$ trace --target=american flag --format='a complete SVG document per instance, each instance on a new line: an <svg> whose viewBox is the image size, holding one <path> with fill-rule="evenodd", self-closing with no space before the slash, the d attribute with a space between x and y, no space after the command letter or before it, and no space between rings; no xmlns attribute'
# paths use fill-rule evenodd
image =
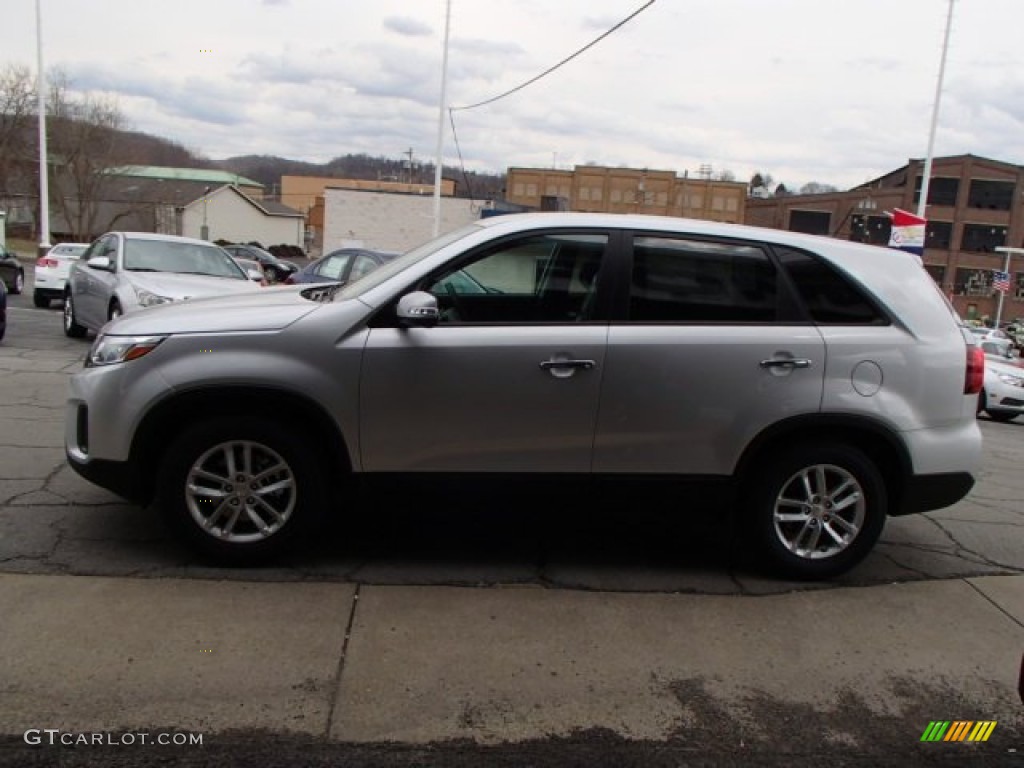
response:
<svg viewBox="0 0 1024 768"><path fill-rule="evenodd" d="M997 291L1004 293L1008 292L1010 288L1010 273L1003 271L993 271L993 288Z"/></svg>

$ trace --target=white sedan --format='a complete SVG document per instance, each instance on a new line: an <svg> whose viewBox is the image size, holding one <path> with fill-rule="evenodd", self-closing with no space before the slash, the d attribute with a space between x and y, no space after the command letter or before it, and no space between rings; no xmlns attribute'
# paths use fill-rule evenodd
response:
<svg viewBox="0 0 1024 768"><path fill-rule="evenodd" d="M1010 421L1024 412L1024 363L1018 358L1008 353L999 352L997 344L987 341L981 345L985 351L985 372L983 389L979 395L978 412L986 412L994 421Z"/></svg>
<svg viewBox="0 0 1024 768"><path fill-rule="evenodd" d="M45 255L37 259L34 269L34 283L33 300L35 307L47 308L53 300L62 300L66 281L72 262L77 261L88 248L88 244L72 243L62 243L52 247Z"/></svg>

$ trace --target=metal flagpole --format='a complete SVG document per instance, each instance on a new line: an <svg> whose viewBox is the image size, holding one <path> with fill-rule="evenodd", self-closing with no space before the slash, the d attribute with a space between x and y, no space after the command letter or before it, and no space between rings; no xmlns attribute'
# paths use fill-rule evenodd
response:
<svg viewBox="0 0 1024 768"><path fill-rule="evenodd" d="M996 246L995 251L1005 253L1004 267L1002 271L1007 274L1010 281L1010 289L1013 290L1013 276L1010 269L1011 256L1015 254L1020 255L1024 254L1024 248L1019 248L1003 246ZM1001 318L1006 291L999 291L995 322L993 327L997 329L1000 327Z"/></svg>
<svg viewBox="0 0 1024 768"><path fill-rule="evenodd" d="M445 24L441 84L439 108L439 116L436 147L433 218L433 234L435 238L440 231L441 207L441 192L443 157L444 122L446 107L446 91L448 56L451 4L451 0L447 0Z"/></svg>
<svg viewBox="0 0 1024 768"><path fill-rule="evenodd" d="M935 136L938 120L942 89L953 15L954 0L949 0L947 19L933 108L925 165L923 170L921 190L916 214L924 219L928 195L932 165Z"/></svg>

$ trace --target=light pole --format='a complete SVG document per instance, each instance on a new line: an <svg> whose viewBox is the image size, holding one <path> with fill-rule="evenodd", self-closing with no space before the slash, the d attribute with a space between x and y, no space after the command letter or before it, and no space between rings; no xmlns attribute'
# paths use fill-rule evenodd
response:
<svg viewBox="0 0 1024 768"><path fill-rule="evenodd" d="M440 232L441 216L441 195L443 160L444 123L446 105L446 93L451 7L451 0L447 0L446 7L441 80L439 106L439 114L435 158L435 170L433 204L433 236L437 237Z"/></svg>
<svg viewBox="0 0 1024 768"><path fill-rule="evenodd" d="M41 0L36 0L37 34L37 98L39 149L39 182L40 198L39 202L40 218L40 225L38 251L39 256L45 255L50 249L50 233L46 121L45 103L46 99L42 41L42 31Z"/></svg>
<svg viewBox="0 0 1024 768"><path fill-rule="evenodd" d="M1001 246L996 246L995 251L1005 253L1004 267L1002 271L1007 274L1012 286L1013 275L1010 271L1011 256L1016 255L1024 255L1024 248ZM997 311L994 325L994 329L998 329L1000 325L1003 306L1006 292L1000 290L997 305Z"/></svg>
<svg viewBox="0 0 1024 768"><path fill-rule="evenodd" d="M203 197L203 221L200 234L200 239L205 240L209 240L209 230L207 220L207 211L208 197L211 189L208 185L204 190Z"/></svg>

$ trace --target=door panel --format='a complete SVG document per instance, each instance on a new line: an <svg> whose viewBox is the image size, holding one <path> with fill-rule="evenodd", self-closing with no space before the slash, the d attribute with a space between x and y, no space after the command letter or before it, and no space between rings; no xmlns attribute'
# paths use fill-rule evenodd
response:
<svg viewBox="0 0 1024 768"><path fill-rule="evenodd" d="M607 325L470 327L441 325L433 328L377 328L370 331L362 365L360 412L363 471L556 472L589 472L596 415L606 345ZM589 361L590 367L540 367L551 360Z"/></svg>
<svg viewBox="0 0 1024 768"><path fill-rule="evenodd" d="M637 326L615 326L610 330L595 448L594 471L617 473L730 474L744 447L764 428L788 416L819 411L825 366L824 343L816 328L805 326ZM785 357L810 361L807 368L761 366L762 362Z"/></svg>

